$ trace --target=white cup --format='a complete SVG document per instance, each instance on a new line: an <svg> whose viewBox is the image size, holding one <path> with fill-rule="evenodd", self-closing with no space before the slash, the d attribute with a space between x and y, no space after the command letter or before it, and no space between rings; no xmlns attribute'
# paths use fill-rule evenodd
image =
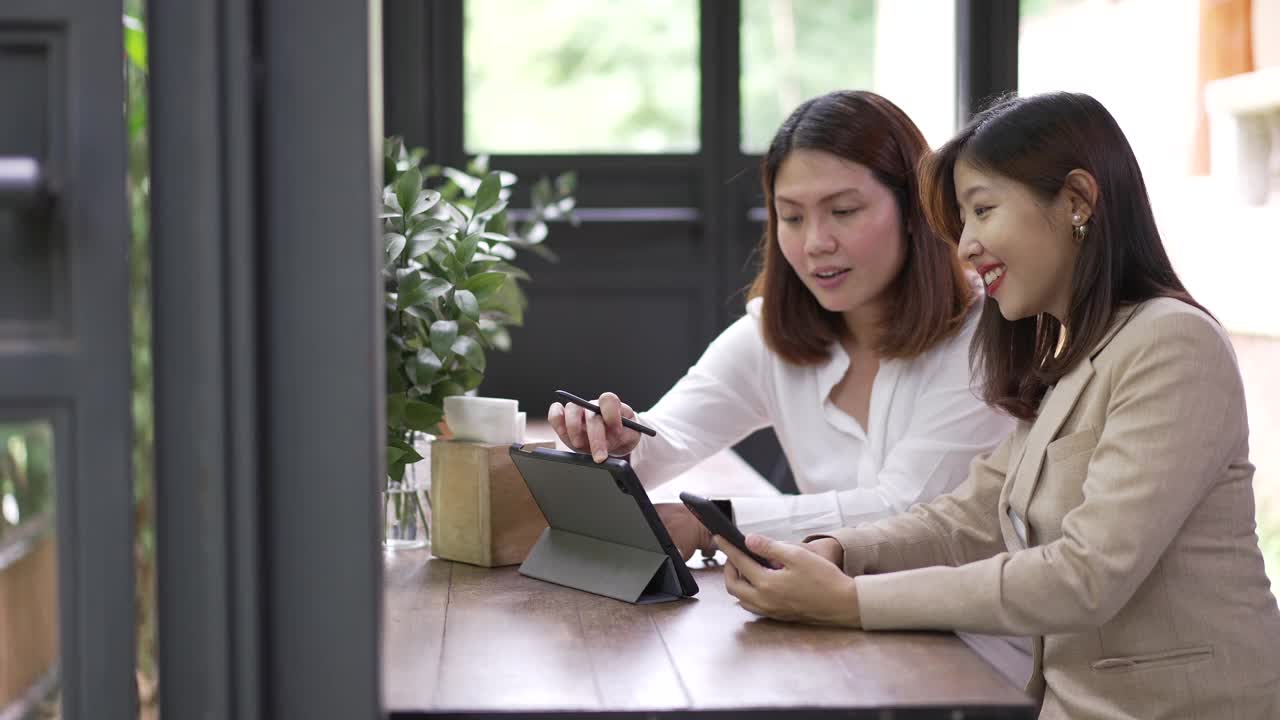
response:
<svg viewBox="0 0 1280 720"><path fill-rule="evenodd" d="M465 396L451 396L444 399L445 419L456 440L483 443L498 444L518 442L523 435L519 430L518 401L511 399Z"/></svg>

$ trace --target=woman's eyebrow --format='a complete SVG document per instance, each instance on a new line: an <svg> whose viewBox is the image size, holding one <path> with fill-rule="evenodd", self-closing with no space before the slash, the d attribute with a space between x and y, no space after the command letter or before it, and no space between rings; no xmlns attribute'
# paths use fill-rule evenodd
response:
<svg viewBox="0 0 1280 720"><path fill-rule="evenodd" d="M855 187L849 187L830 193L819 198L819 202L823 202L845 194L850 194L861 195L860 190ZM782 195L778 195L774 198L780 202L798 205L802 203Z"/></svg>

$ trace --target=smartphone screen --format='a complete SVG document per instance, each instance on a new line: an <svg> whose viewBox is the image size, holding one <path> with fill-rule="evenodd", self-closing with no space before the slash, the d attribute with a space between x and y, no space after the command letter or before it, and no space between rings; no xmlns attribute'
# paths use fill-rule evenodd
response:
<svg viewBox="0 0 1280 720"><path fill-rule="evenodd" d="M745 538L741 532L720 510L713 502L705 498L686 492L681 492L679 496L681 500L691 512L712 534L720 537L734 545L737 549L759 564L767 568L777 569L776 565L747 548Z"/></svg>

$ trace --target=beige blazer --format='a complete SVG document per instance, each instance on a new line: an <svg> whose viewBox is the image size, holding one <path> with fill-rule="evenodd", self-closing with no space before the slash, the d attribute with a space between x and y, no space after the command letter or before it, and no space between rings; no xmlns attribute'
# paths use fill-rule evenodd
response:
<svg viewBox="0 0 1280 720"><path fill-rule="evenodd" d="M1122 311L1090 357L1063 377L1045 398L1035 421L1020 423L1014 434L988 455L974 459L967 481L952 493L875 524L830 533L845 547L845 571L856 578L863 625L868 629L942 629L1034 637L1034 672L1027 691L1042 701L1040 718L1174 718L1185 719L1280 718L1280 612L1267 580L1255 530L1244 393L1234 354L1224 330L1204 313L1174 299L1156 299Z"/></svg>

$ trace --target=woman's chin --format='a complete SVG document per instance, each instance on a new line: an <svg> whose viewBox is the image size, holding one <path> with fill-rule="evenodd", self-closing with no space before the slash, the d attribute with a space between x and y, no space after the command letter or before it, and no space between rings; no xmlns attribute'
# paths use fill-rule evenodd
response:
<svg viewBox="0 0 1280 720"><path fill-rule="evenodd" d="M996 300L997 305L1002 316L1008 321L1013 322L1034 315L1035 313L1026 312L1025 309L1011 303L1003 302Z"/></svg>

